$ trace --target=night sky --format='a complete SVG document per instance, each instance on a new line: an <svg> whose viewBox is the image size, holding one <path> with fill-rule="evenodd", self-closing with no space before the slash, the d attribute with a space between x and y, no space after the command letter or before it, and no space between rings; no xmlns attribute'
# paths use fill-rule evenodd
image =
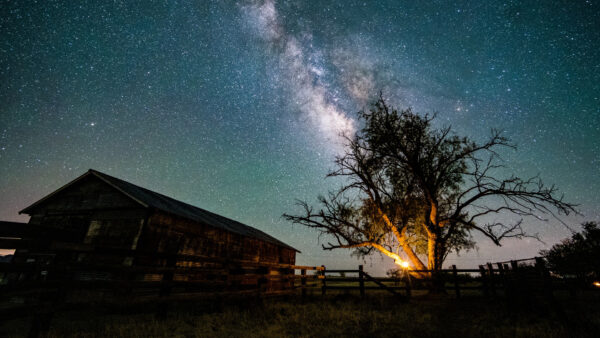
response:
<svg viewBox="0 0 600 338"><path fill-rule="evenodd" d="M339 186L341 182L324 178L341 146L337 132L360 129L355 113L366 106L382 91L390 104L424 113L438 112L437 126L451 125L458 133L480 141L495 127L518 144L518 150L503 153L508 172L524 176L540 174L546 183L557 185L568 200L579 204L583 216L565 218L571 225L600 218L600 1L475 1L456 4L434 1L266 1L1 1L0 10L0 219L27 221L18 211L92 168L259 228L302 251L297 263L353 268L360 262L346 251L322 252L317 233L283 221L281 214L299 212L294 199L315 201L317 195ZM508 241L500 249L481 239L478 251L448 258L447 263L469 268L483 262L535 256L538 251L569 235L569 231L553 219L547 224L527 221L529 231L539 232L546 245L532 240ZM381 272L393 264L376 256L366 259L367 270Z"/></svg>

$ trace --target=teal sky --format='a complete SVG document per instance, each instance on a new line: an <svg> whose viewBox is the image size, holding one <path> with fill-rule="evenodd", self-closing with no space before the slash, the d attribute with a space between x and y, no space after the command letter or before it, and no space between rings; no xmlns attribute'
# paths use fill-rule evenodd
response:
<svg viewBox="0 0 600 338"><path fill-rule="evenodd" d="M569 200L579 204L583 215L566 219L571 225L600 218L600 2L588 1L425 2L403 1L143 1L135 2L9 1L0 5L0 219L27 221L18 211L88 170L93 168L256 227L303 251L297 262L347 268L359 263L346 252L323 252L315 232L283 222L281 214L296 211L295 199L313 200L341 183L323 178L341 148L337 132L357 130L356 112L369 104L380 90L393 106L438 114L437 126L452 125L458 133L480 140L496 127L518 144L518 151L503 154L510 172L525 176L540 174L548 184L556 184ZM529 241L511 241L498 249L482 239L478 250L447 261L468 268L484 262L531 256L570 233L555 220L545 224L528 222L530 230L540 233L546 244ZM381 273L390 265L375 257L366 260L368 268Z"/></svg>

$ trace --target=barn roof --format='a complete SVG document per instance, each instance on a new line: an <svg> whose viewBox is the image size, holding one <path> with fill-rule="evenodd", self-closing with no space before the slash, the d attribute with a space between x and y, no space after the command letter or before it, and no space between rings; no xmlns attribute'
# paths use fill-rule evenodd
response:
<svg viewBox="0 0 600 338"><path fill-rule="evenodd" d="M27 213L42 202L83 178L92 175L100 179L110 185L146 208L151 208L176 215L190 220L198 222L244 236L254 238L288 248L299 252L298 250L259 230L239 222L186 203L176 200L172 198L125 181L98 171L91 169L88 172L54 192L19 212L22 213Z"/></svg>

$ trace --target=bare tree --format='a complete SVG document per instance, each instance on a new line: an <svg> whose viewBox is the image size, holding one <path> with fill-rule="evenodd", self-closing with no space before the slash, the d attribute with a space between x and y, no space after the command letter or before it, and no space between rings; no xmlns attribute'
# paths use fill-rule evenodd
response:
<svg viewBox="0 0 600 338"><path fill-rule="evenodd" d="M523 231L522 217L544 218L545 214L558 219L558 215L576 212L575 205L564 201L554 186L546 186L539 177L524 179L515 176L496 178L501 167L498 148L515 148L497 131L493 130L487 141L480 143L454 135L450 127L434 129L431 124L434 117L417 115L410 110L391 109L380 96L369 111L358 112L365 128L348 138L346 152L335 159L336 167L327 177L346 177L345 183L339 190L331 192L327 197L319 196L320 207L316 209L305 202L299 202L305 211L300 215L283 214L287 220L319 230L329 240L322 246L326 250L345 248L355 249L357 255L367 255L377 251L404 266L407 259L415 270L439 270L449 252L472 248L474 244L471 235L474 231L482 234L499 246L504 238L536 237ZM503 214L520 215L521 220L513 224L500 221L488 223L482 222L486 215ZM427 265L422 262L421 257L427 257Z"/></svg>

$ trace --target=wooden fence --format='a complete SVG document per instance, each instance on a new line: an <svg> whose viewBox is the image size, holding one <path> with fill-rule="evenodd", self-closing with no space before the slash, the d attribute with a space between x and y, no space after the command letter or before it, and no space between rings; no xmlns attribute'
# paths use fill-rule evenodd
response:
<svg viewBox="0 0 600 338"><path fill-rule="evenodd" d="M27 262L0 262L0 317L4 319L26 316L32 317L30 336L34 337L48 331L54 313L63 310L86 308L90 303L99 304L117 303L121 305L147 303L155 307L157 317L163 318L167 316L170 303L182 300L204 299L217 296L263 297L299 293L305 297L308 292L326 294L335 290L346 292L357 291L362 296L374 289L385 292L406 301L418 290L431 290L433 280L426 278L416 278L412 275L434 273L428 270L408 270L395 277L375 277L365 272L362 265L356 270L341 270L327 269L323 266L303 266L242 260L122 249L61 242L50 235L46 238L29 239L5 238L15 232L5 229L0 232L0 248L32 250L41 254L43 259ZM452 292L459 298L473 292L490 297L521 297L524 293L539 292L550 298L555 290L567 289L575 296L579 283L558 278L547 270L542 258L483 264L477 269L459 269L455 266L435 272L442 281L446 291ZM111 263L98 263L103 260L86 261L77 259L95 256L111 257ZM120 264L113 263L116 256Z"/></svg>
<svg viewBox="0 0 600 338"><path fill-rule="evenodd" d="M600 287L595 286L591 283L574 276L568 277L560 276L552 271L548 270L544 259L540 257L479 265L479 269L458 269L455 264L449 269L433 270L405 270L396 277L374 277L365 272L361 264L357 270L328 270L323 266L319 272L321 280L321 291L324 296L328 290L353 290L358 291L362 297L367 290L384 290L395 296L401 296L404 300L408 299L413 295L413 291L429 291L436 289L435 282L441 285L440 291L454 294L458 298L463 297L467 291L471 295L478 295L490 297L503 297L511 299L524 298L535 295L550 298L554 296L555 291L567 291L571 297L576 297L577 293L583 291L600 291ZM430 276L425 278L416 278L412 276L425 274ZM438 275L433 278L434 273Z"/></svg>
<svg viewBox="0 0 600 338"><path fill-rule="evenodd" d="M322 276L321 281L322 294L325 295L328 290L358 290L361 296L365 295L366 290L384 290L395 296L398 296L404 299L410 298L415 290L424 290L429 291L432 287L432 279L428 278L416 278L412 275L419 274L431 274L433 270L405 270L397 276L393 277L374 277L364 271L363 266L360 264L358 270L329 270L324 268L318 273ZM482 271L478 269L458 269L454 264L451 269L444 269L434 272L439 274L444 284L444 290L453 290L457 297L461 298L461 290L479 290L484 291L486 287L486 283L484 281L486 277L485 271L483 277L475 278L470 277L464 278L465 274L478 273ZM347 275L357 275L350 277Z"/></svg>
<svg viewBox="0 0 600 338"><path fill-rule="evenodd" d="M54 250L58 254L64 253L120 253L136 259L159 259L164 262L163 266L137 266L79 263L75 262L58 264L18 263L0 263L0 274L4 283L0 287L0 318L6 319L32 316L32 322L29 336L34 337L48 331L54 313L58 311L86 308L91 304L108 305L115 303L126 306L142 303L154 304L157 318L166 318L170 303L185 300L240 296L249 297L263 297L295 293L297 289L302 289L302 294L306 294L306 288L310 287L309 280L317 280L319 276L315 274L307 274L307 271L320 271L320 267L303 266L181 255L170 255L154 253L124 252L107 248L72 248L68 250ZM287 286L283 288L271 288L270 285L276 282ZM60 248L59 243L54 242L53 247ZM281 274L272 274L278 270ZM194 276L191 280L185 276ZM185 265L177 264L185 261Z"/></svg>
<svg viewBox="0 0 600 338"><path fill-rule="evenodd" d="M0 229L0 249L19 249L12 262L0 262L0 318L6 319L30 316L32 320L29 336L34 337L48 331L54 312L87 308L90 304L103 305L117 304L121 306L149 303L154 307L158 318L166 318L170 303L183 300L205 299L217 297L263 297L294 293L300 288L305 296L307 290L320 276L315 273L323 269L319 267L252 261L237 259L134 250L59 241L60 236L48 233L41 236L31 227L13 226L5 221Z"/></svg>

